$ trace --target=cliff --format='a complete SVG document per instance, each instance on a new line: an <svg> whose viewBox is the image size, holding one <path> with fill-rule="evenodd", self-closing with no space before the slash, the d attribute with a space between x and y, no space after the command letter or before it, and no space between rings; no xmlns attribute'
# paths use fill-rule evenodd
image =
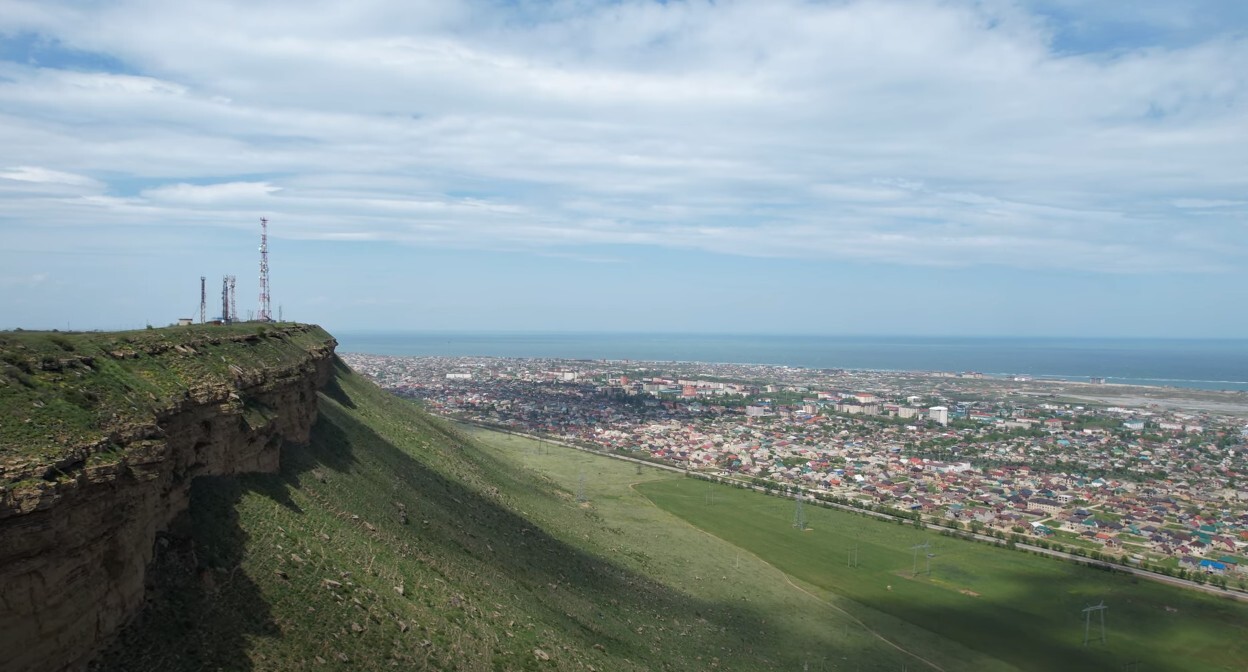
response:
<svg viewBox="0 0 1248 672"><path fill-rule="evenodd" d="M144 579L159 534L187 507L191 483L196 477L277 471L282 442L306 442L317 415L317 392L330 375L335 341L319 327L303 325L242 325L233 327L160 329L124 334L3 334L0 339L0 554L0 661L11 670L69 670L82 668L144 602Z"/></svg>

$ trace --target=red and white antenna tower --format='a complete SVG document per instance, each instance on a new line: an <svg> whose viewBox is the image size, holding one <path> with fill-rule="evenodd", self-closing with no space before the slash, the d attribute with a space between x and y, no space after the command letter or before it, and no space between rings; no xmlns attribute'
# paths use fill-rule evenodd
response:
<svg viewBox="0 0 1248 672"><path fill-rule="evenodd" d="M262 229L261 241L259 249L260 255L259 280L259 308L257 320L261 322L267 322L272 321L270 299L269 274L267 240L267 219L262 217L260 220Z"/></svg>

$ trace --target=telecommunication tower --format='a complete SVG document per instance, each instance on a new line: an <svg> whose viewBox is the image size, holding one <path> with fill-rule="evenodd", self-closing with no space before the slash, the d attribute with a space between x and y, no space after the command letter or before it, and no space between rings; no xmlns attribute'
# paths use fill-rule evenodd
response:
<svg viewBox="0 0 1248 672"><path fill-rule="evenodd" d="M228 278L228 292L229 304L230 322L236 322L240 321L236 305L236 276L230 275Z"/></svg>
<svg viewBox="0 0 1248 672"><path fill-rule="evenodd" d="M260 221L262 230L259 250L260 254L259 279L259 308L257 316L257 320L261 322L268 322L272 320L270 300L269 274L267 240L267 219L262 217Z"/></svg>
<svg viewBox="0 0 1248 672"><path fill-rule="evenodd" d="M229 324L231 320L230 317L230 276L227 275L223 277L222 291L221 295L222 299L222 306L221 319L224 324Z"/></svg>
<svg viewBox="0 0 1248 672"><path fill-rule="evenodd" d="M206 323L206 277L201 275L201 291L200 314L200 324Z"/></svg>

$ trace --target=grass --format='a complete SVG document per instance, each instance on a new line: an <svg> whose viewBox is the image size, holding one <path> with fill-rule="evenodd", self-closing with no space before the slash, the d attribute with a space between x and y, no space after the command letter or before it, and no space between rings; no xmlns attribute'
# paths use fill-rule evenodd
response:
<svg viewBox="0 0 1248 672"><path fill-rule="evenodd" d="M688 489L707 507L732 519L732 509L718 498L730 488L718 488L714 505L707 502L708 484L647 466L638 471L636 465L476 428L466 430L484 446L515 465L551 479L569 493L575 493L583 474L590 505L611 537L587 528L585 540L650 576L714 604L750 604L755 611L749 655L767 662L760 669L865 670L935 669L920 661L926 658L946 670L1012 670L1016 668L911 625L895 617L814 588L797 581L755 553L691 526L688 522L653 505L642 492L652 488ZM576 520L564 508L542 513L553 526L568 526ZM881 634L915 655L901 651L876 636Z"/></svg>
<svg viewBox="0 0 1248 672"><path fill-rule="evenodd" d="M629 489L622 463L585 464L595 501L578 505L569 486L510 460L507 450L486 448L457 430L341 368L321 398L321 414L309 446L285 446L281 474L197 479L189 511L159 545L148 608L95 665L96 669L228 670L417 669L460 670L790 670L834 652L868 670L900 670L908 657L855 630L827 632L827 618L798 618L799 610L817 610L820 602L792 588L780 596L754 585L756 576L770 576L768 586L782 585L783 575L746 556L738 569L722 544L646 504ZM619 507L600 488L599 470L615 470L612 480ZM718 570L724 593L704 590L708 566ZM661 529L644 523L655 515L669 522Z"/></svg>
<svg viewBox="0 0 1248 672"><path fill-rule="evenodd" d="M643 484L638 489L665 510L762 557L801 582L895 616L911 624L1024 669L1117 669L1133 661L1144 661L1142 669L1191 670L1242 670L1248 662L1248 607L1230 601L1115 574L950 538L904 526L877 522L843 512L805 507L811 531L801 533L792 528L794 502L694 480ZM1083 607L1103 601L1109 606L1107 645L1083 646ZM914 558L911 546L929 541L935 548L931 576L913 576ZM860 567L846 567L847 552L858 545ZM716 490L716 505L706 506L706 490ZM918 566L923 571L926 561L920 554Z"/></svg>
<svg viewBox="0 0 1248 672"><path fill-rule="evenodd" d="M290 324L175 327L125 332L0 332L0 418L0 485L40 477L50 465L65 471L84 462L92 452L106 448L110 436L133 427L152 424L159 413L189 397L205 396L213 387L232 389L236 380L304 361L309 349L326 345L332 337L316 326Z"/></svg>
<svg viewBox="0 0 1248 672"><path fill-rule="evenodd" d="M257 670L408 669L467 670L916 670L1115 669L1131 658L1148 661L1138 669L1240 670L1245 659L1244 611L1236 605L1097 572L808 506L809 532L792 529L793 502L751 493L509 435L455 426L429 416L340 366L320 398L321 412L309 446L284 445L280 474L201 478L193 486L190 509L157 544L147 608L93 666L97 670ZM1079 609L1102 598L1111 606L1109 646L1083 648ZM909 546L926 537L940 544L932 577L912 578ZM845 568L846 544L859 544L860 568ZM576 502L582 481L588 502Z"/></svg>

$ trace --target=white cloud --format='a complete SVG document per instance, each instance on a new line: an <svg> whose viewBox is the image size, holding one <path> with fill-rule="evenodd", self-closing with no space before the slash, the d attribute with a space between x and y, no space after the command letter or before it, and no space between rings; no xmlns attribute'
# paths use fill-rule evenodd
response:
<svg viewBox="0 0 1248 672"><path fill-rule="evenodd" d="M0 287L13 288L32 288L43 284L47 281L49 277L47 273L34 273L34 274L19 276L0 276Z"/></svg>
<svg viewBox="0 0 1248 672"><path fill-rule="evenodd" d="M1186 198L1181 199L1177 199L1172 202L1175 207L1197 209L1222 208L1248 205L1248 201L1238 200L1216 199Z"/></svg>
<svg viewBox="0 0 1248 672"><path fill-rule="evenodd" d="M77 187L97 187L101 184L96 180L86 176L34 166L18 166L0 171L0 179L41 184L67 185Z"/></svg>
<svg viewBox="0 0 1248 672"><path fill-rule="evenodd" d="M1242 156L1248 156L1248 40L1214 34L1189 44L1068 53L1056 49L1054 22L1013 3L877 2L561 2L508 9L472 2L393 3L377 0L315 8L293 2L197 4L121 2L97 5L15 2L0 30L39 32L81 52L107 54L140 74L0 63L0 144L13 167L0 174L5 216L109 224L251 222L261 208L283 224L278 235L321 240L383 240L463 248L526 249L573 256L577 246L645 245L738 254L948 265L996 265L1137 271L1223 269L1246 262L1234 228L1183 212L1243 205ZM75 186L81 194L4 190L3 179Z"/></svg>
<svg viewBox="0 0 1248 672"><path fill-rule="evenodd" d="M141 191L142 197L151 201L182 204L205 205L218 204L235 205L241 202L254 203L282 189L266 182L232 182L219 184L197 185L183 183L162 186Z"/></svg>
<svg viewBox="0 0 1248 672"><path fill-rule="evenodd" d="M818 195L833 201L858 202L888 202L906 199L911 197L912 193L906 190L881 186L834 184L817 184L812 186L812 190Z"/></svg>

